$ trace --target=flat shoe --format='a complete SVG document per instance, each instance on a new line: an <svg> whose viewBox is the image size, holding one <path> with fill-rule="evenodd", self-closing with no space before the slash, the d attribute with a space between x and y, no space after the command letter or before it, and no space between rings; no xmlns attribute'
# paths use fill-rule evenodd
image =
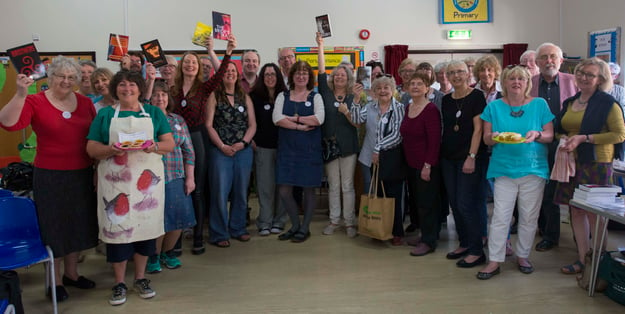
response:
<svg viewBox="0 0 625 314"><path fill-rule="evenodd" d="M536 251L543 252L550 250L555 247L557 246L557 244L553 242L546 240L541 240L540 242L536 244L535 249Z"/></svg>
<svg viewBox="0 0 625 314"><path fill-rule="evenodd" d="M494 276L500 273L500 267L497 267L494 271L487 273L489 272L478 272L476 276L478 280L486 280L490 279Z"/></svg>
<svg viewBox="0 0 625 314"><path fill-rule="evenodd" d="M459 252L449 252L446 256L447 259L454 260L462 257L468 254L468 249L463 250L465 251Z"/></svg>
<svg viewBox="0 0 625 314"><path fill-rule="evenodd" d="M413 256L423 256L428 254L432 252L434 252L434 248L433 248L428 245L424 243L421 243L418 245L410 251L410 255Z"/></svg>
<svg viewBox="0 0 625 314"><path fill-rule="evenodd" d="M310 237L311 233L309 232L306 233L299 231L295 233L291 239L291 242L298 243L304 242L305 241Z"/></svg>
<svg viewBox="0 0 625 314"><path fill-rule="evenodd" d="M56 294L56 298L57 302L62 302L68 299L70 297L69 296L64 286L56 286L55 289ZM52 298L51 287L48 287L48 289L47 294L50 299Z"/></svg>
<svg viewBox="0 0 625 314"><path fill-rule="evenodd" d="M291 230L289 230L279 235L278 238L281 242L282 241L290 240L294 235L297 231Z"/></svg>
<svg viewBox="0 0 625 314"><path fill-rule="evenodd" d="M459 260L456 264L458 267L463 268L471 268L485 263L486 261L486 257L487 256L483 255L481 256L473 262L466 262L466 260L464 259Z"/></svg>
<svg viewBox="0 0 625 314"><path fill-rule="evenodd" d="M585 265L580 262L582 261L577 260L572 264L566 265L561 268L561 272L565 274L575 274L583 272Z"/></svg>
<svg viewBox="0 0 625 314"><path fill-rule="evenodd" d="M519 264L518 267L519 271L524 274L530 274L534 271L533 264L532 266L530 262L530 266L523 266Z"/></svg>
<svg viewBox="0 0 625 314"><path fill-rule="evenodd" d="M63 285L66 286L72 286L76 287L80 289L91 289L95 287L96 286L95 282L92 281L88 279L83 276L79 276L77 280L73 280L69 278L64 275L62 279Z"/></svg>
<svg viewBox="0 0 625 314"><path fill-rule="evenodd" d="M225 241L221 241L212 243L214 245L221 248L226 248L230 247L230 242L227 240L223 240Z"/></svg>
<svg viewBox="0 0 625 314"><path fill-rule="evenodd" d="M244 242L246 242L250 241L251 237L249 234L245 234L241 235L235 238L236 239L239 241Z"/></svg>

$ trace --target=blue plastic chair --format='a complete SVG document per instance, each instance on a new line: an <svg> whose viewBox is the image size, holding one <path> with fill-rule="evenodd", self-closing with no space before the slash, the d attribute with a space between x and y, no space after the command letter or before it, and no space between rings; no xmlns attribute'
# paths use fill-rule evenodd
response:
<svg viewBox="0 0 625 314"><path fill-rule="evenodd" d="M56 297L56 286L54 268L54 258L53 253L50 247L43 244L41 239L36 209L32 200L24 197L2 197L0 200L0 270L13 270L19 268L33 265L39 263L45 263L46 269L46 288L51 287L53 305L55 314L58 313Z"/></svg>

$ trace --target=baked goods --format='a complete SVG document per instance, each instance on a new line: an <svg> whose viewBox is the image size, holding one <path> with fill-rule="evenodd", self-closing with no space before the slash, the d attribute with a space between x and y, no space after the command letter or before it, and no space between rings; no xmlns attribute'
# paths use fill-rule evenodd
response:
<svg viewBox="0 0 625 314"><path fill-rule="evenodd" d="M513 132L503 132L496 135L498 136L493 137L493 140L503 143L520 143L524 141L524 139L521 134Z"/></svg>
<svg viewBox="0 0 625 314"><path fill-rule="evenodd" d="M148 147L152 144L152 140L136 139L138 140L130 141L125 141L116 143L114 146L120 149L125 150L137 150L144 149Z"/></svg>

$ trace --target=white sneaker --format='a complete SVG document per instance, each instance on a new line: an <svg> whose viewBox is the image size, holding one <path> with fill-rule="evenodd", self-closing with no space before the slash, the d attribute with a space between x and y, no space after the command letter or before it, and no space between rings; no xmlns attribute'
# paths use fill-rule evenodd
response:
<svg viewBox="0 0 625 314"><path fill-rule="evenodd" d="M346 231L347 235L349 238L353 238L357 236L358 235L356 226L348 226Z"/></svg>
<svg viewBox="0 0 625 314"><path fill-rule="evenodd" d="M258 233L259 236L267 236L271 234L270 229L265 228L261 230Z"/></svg>
<svg viewBox="0 0 625 314"><path fill-rule="evenodd" d="M339 228L340 226L337 224L333 224L331 223L325 227L322 233L325 235L330 235L334 234L335 230Z"/></svg>
<svg viewBox="0 0 625 314"><path fill-rule="evenodd" d="M111 296L109 300L109 304L114 305L120 305L125 303L126 302L126 298L127 286L123 283L119 283L112 288L113 291Z"/></svg>

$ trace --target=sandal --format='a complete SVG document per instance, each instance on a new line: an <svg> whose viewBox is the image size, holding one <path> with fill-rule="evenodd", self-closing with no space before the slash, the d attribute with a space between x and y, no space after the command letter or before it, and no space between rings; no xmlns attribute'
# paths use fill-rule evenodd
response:
<svg viewBox="0 0 625 314"><path fill-rule="evenodd" d="M230 242L227 240L223 240L225 241L221 241L212 243L214 245L221 248L226 248L230 247Z"/></svg>
<svg viewBox="0 0 625 314"><path fill-rule="evenodd" d="M565 274L575 274L580 273L584 271L585 265L578 260L572 264L566 265L561 268L561 272Z"/></svg>
<svg viewBox="0 0 625 314"><path fill-rule="evenodd" d="M301 231L296 232L291 239L291 241L295 243L299 243L303 242L307 240L311 234L312 233L308 232L305 233Z"/></svg>

